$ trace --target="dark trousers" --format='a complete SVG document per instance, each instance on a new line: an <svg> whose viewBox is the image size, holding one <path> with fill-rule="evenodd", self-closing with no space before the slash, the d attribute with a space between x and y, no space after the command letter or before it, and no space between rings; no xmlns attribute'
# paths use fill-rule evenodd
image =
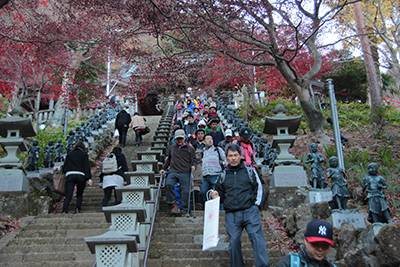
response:
<svg viewBox="0 0 400 267"><path fill-rule="evenodd" d="M226 213L225 220L226 230L229 236L229 253L231 267L243 267L243 259L241 247L241 237L244 227L251 241L255 260L257 267L269 267L269 262L264 235L262 229L258 206L255 205L247 209L238 211Z"/></svg>
<svg viewBox="0 0 400 267"><path fill-rule="evenodd" d="M135 140L136 144L140 143L141 145L142 141L142 137L141 130L137 130L136 132L135 130Z"/></svg>
<svg viewBox="0 0 400 267"><path fill-rule="evenodd" d="M122 126L117 128L119 132L119 144L124 146L126 142L127 130L128 132L128 127Z"/></svg>
<svg viewBox="0 0 400 267"><path fill-rule="evenodd" d="M113 187L108 187L104 189L103 188L104 194L104 198L102 200L102 206L104 207L108 205L109 199L110 201L112 194L113 189L114 191L114 195L115 199L114 204L118 204L119 202L117 198L117 193L116 195L115 187L111 186Z"/></svg>
<svg viewBox="0 0 400 267"><path fill-rule="evenodd" d="M166 193L167 203L170 204L176 203L175 190L175 185L178 181L180 185L181 197L181 201L182 213L187 213L189 212L188 203L188 199L190 191L191 191L190 186L191 173L190 172L186 173L182 173L170 172L167 177L166 186Z"/></svg>
<svg viewBox="0 0 400 267"><path fill-rule="evenodd" d="M72 199L73 194L75 185L77 185L77 203L76 207L80 210L82 205L83 199L83 193L86 186L86 181L84 175L75 174L71 174L71 175L66 176L65 188L66 192L66 196L63 203L63 212L68 212L68 208L70 203Z"/></svg>

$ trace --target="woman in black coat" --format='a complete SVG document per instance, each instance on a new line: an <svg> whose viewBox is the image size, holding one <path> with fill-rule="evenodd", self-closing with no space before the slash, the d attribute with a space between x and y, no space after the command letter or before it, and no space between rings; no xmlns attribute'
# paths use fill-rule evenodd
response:
<svg viewBox="0 0 400 267"><path fill-rule="evenodd" d="M83 142L77 142L74 147L67 155L63 166L60 167L62 171L65 175L66 180L65 185L66 196L64 200L62 214L68 213L68 208L70 203L72 199L73 194L75 185L77 186L77 204L75 209L75 213L80 213L83 200L83 193L87 182L90 187L92 184L91 174L88 154L85 151L85 146ZM57 166L52 169L57 171Z"/></svg>

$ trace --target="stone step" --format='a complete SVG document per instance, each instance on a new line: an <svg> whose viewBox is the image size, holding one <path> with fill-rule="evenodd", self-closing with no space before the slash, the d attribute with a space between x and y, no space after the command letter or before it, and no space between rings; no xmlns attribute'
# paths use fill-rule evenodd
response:
<svg viewBox="0 0 400 267"><path fill-rule="evenodd" d="M202 267L206 266L209 267L226 267L230 265L229 257L223 258L201 258L197 257L195 258L171 259L150 259L147 265L154 267L175 267L179 266ZM256 267L255 260L250 258L251 259L245 259L244 267ZM279 259L270 258L270 266L275 266Z"/></svg>
<svg viewBox="0 0 400 267"><path fill-rule="evenodd" d="M204 251L200 248L201 249L189 249L185 248L179 249L173 248L169 249L165 248L160 248L156 251L152 251L150 255L151 258L158 257L164 259L177 259L182 258L180 259L191 258L229 258L229 252L226 245L226 249L216 249L214 248ZM243 258L248 259L254 257L253 249L248 249L247 247L243 247L242 252ZM284 257L279 250L273 250L267 249L268 256L272 258L279 258Z"/></svg>
<svg viewBox="0 0 400 267"><path fill-rule="evenodd" d="M24 230L38 230L45 229L49 230L68 229L78 229L87 231L88 229L92 229L95 224L97 229L107 229L109 228L111 224L103 224L83 223L68 223L58 224L48 223L44 223L42 224L35 224L24 227Z"/></svg>
<svg viewBox="0 0 400 267"><path fill-rule="evenodd" d="M30 238L14 239L11 244L18 245L24 245L28 246L37 245L45 245L52 244L50 245L65 244L81 244L85 242L83 238L87 236L85 234L84 236L78 237L74 237L68 238L64 237L44 238ZM81 233L84 234L84 232Z"/></svg>
<svg viewBox="0 0 400 267"><path fill-rule="evenodd" d="M71 245L63 244L50 245L32 246L17 246L19 245L8 246L4 247L1 251L2 254L8 253L13 254L37 253L43 253L47 252L48 253L61 252L80 251L84 251L88 250L88 247L85 242L84 244L75 244Z"/></svg>
<svg viewBox="0 0 400 267"><path fill-rule="evenodd" d="M105 227L97 229L95 229L75 230L76 228L75 227L71 229L53 230L46 229L46 230L33 229L27 230L25 229L21 231L18 237L21 238L45 238L64 237L68 238L75 237L80 237L84 234L87 237L91 236L95 236L103 234L108 231L109 227Z"/></svg>
<svg viewBox="0 0 400 267"><path fill-rule="evenodd" d="M0 255L0 263L9 262L11 261L16 262L38 262L47 261L49 262L54 261L58 262L59 261L66 261L64 262L73 261L91 261L93 265L96 256L90 253L89 249L86 251L82 251L74 252L76 251L68 252L64 252L60 251L56 253L45 253L47 252L39 253L13 254Z"/></svg>
<svg viewBox="0 0 400 267"><path fill-rule="evenodd" d="M69 261L49 261L29 262L10 262L12 261L5 262L0 265L3 267L78 267L76 266L83 267L92 267L94 263L94 260L87 260L81 261L75 260Z"/></svg>

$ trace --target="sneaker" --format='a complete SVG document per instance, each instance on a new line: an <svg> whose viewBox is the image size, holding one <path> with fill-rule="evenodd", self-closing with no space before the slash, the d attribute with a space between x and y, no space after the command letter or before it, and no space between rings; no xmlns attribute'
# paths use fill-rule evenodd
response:
<svg viewBox="0 0 400 267"><path fill-rule="evenodd" d="M171 213L170 211L171 215L178 215L180 212L178 205L175 203L173 203L172 206Z"/></svg>
<svg viewBox="0 0 400 267"><path fill-rule="evenodd" d="M181 213L181 217L191 217L187 214L189 213Z"/></svg>

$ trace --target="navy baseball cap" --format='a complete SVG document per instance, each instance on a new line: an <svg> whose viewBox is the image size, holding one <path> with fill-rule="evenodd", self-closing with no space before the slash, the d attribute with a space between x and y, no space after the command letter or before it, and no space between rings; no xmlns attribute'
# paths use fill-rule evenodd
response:
<svg viewBox="0 0 400 267"><path fill-rule="evenodd" d="M331 224L327 222L320 220L313 220L308 223L307 226L306 230L304 235L307 241L311 243L314 242L326 242L332 245L333 246L334 245L333 238L333 228Z"/></svg>
<svg viewBox="0 0 400 267"><path fill-rule="evenodd" d="M249 138L251 133L251 129L248 127L244 127L240 129L240 136L243 138Z"/></svg>

